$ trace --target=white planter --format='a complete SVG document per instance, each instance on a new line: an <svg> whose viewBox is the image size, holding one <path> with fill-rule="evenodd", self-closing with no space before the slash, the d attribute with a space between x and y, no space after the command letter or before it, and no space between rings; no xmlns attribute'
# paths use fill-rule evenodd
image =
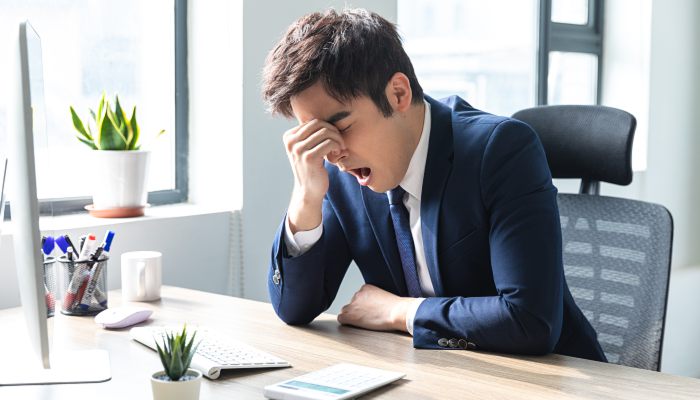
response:
<svg viewBox="0 0 700 400"><path fill-rule="evenodd" d="M156 378L160 376L165 376L165 372L161 371L154 373L151 378L151 383L154 400L198 400L202 378L201 372L193 369L188 369L186 375L195 376L195 379L184 381L164 381Z"/></svg>
<svg viewBox="0 0 700 400"><path fill-rule="evenodd" d="M147 195L146 180L150 156L150 152L141 150L129 151L118 151L96 150L92 152L92 170L95 172L90 186L93 188L93 208L97 210L104 210L108 209L142 207L147 204Z"/></svg>

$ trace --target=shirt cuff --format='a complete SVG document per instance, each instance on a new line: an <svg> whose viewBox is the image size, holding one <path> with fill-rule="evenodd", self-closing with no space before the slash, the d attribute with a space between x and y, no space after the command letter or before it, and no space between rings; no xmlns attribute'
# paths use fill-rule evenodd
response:
<svg viewBox="0 0 700 400"><path fill-rule="evenodd" d="M413 336L414 326L414 322L415 316L419 307L426 298L415 298L417 299L410 304L406 314L406 327L409 334Z"/></svg>
<svg viewBox="0 0 700 400"><path fill-rule="evenodd" d="M292 234L289 224L288 217L285 222L285 243L288 254L292 257L300 256L310 249L320 238L323 232L323 223L319 224L316 228L306 231L300 231Z"/></svg>

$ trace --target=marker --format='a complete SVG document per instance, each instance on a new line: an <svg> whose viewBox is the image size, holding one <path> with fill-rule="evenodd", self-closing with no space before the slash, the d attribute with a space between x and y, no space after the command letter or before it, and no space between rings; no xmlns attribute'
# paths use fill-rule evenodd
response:
<svg viewBox="0 0 700 400"><path fill-rule="evenodd" d="M91 265L90 274L87 287L82 297L79 305L82 310L85 311L89 309L92 297L95 296L95 300L103 306L107 305L107 299L103 292L97 288L97 286L103 267L103 263L98 260L103 255L107 255L111 246L111 244L115 234L113 231L108 231L103 242L91 256L90 258L91 262L89 264Z"/></svg>
<svg viewBox="0 0 700 400"><path fill-rule="evenodd" d="M96 237L93 233L86 236L86 240L81 243L81 249L79 256L78 261L89 260L91 255L96 249ZM82 237L81 240L82 242Z"/></svg>
<svg viewBox="0 0 700 400"><path fill-rule="evenodd" d="M55 240L55 242L56 246L60 249L63 254L67 253L69 247L69 243L66 241L66 237L64 236L58 236Z"/></svg>
<svg viewBox="0 0 700 400"><path fill-rule="evenodd" d="M49 256L55 247L55 241L53 237L51 236L42 236L41 243L42 241L42 251L44 254L44 256Z"/></svg>

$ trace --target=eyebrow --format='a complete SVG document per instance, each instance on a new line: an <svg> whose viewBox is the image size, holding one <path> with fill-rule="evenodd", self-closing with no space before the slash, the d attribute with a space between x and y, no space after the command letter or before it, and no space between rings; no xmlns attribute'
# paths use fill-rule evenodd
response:
<svg viewBox="0 0 700 400"><path fill-rule="evenodd" d="M349 111L342 111L333 115L327 119L327 123L333 124L347 117L351 114Z"/></svg>

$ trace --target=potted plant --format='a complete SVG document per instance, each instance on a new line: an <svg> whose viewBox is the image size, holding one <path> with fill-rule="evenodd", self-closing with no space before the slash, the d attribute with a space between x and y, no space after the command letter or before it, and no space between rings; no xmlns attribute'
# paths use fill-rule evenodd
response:
<svg viewBox="0 0 700 400"><path fill-rule="evenodd" d="M93 204L86 207L93 215L101 217L130 217L143 215L147 200L147 192L146 181L150 152L141 149L140 138L140 129L136 119L136 109L134 105L130 118L121 106L119 99L115 94L114 109L103 93L96 112L90 108L91 119L84 123L71 105L70 109L73 125L78 132L77 139L93 150L92 168L96 174L92 181L93 197ZM162 129L157 136L166 132Z"/></svg>
<svg viewBox="0 0 700 400"><path fill-rule="evenodd" d="M154 400L198 400L202 377L202 373L189 367L199 343L194 343L196 332L188 339L188 333L184 325L181 333L168 333L163 340L163 346L156 342L157 350L164 370L154 373L151 378L153 396Z"/></svg>

